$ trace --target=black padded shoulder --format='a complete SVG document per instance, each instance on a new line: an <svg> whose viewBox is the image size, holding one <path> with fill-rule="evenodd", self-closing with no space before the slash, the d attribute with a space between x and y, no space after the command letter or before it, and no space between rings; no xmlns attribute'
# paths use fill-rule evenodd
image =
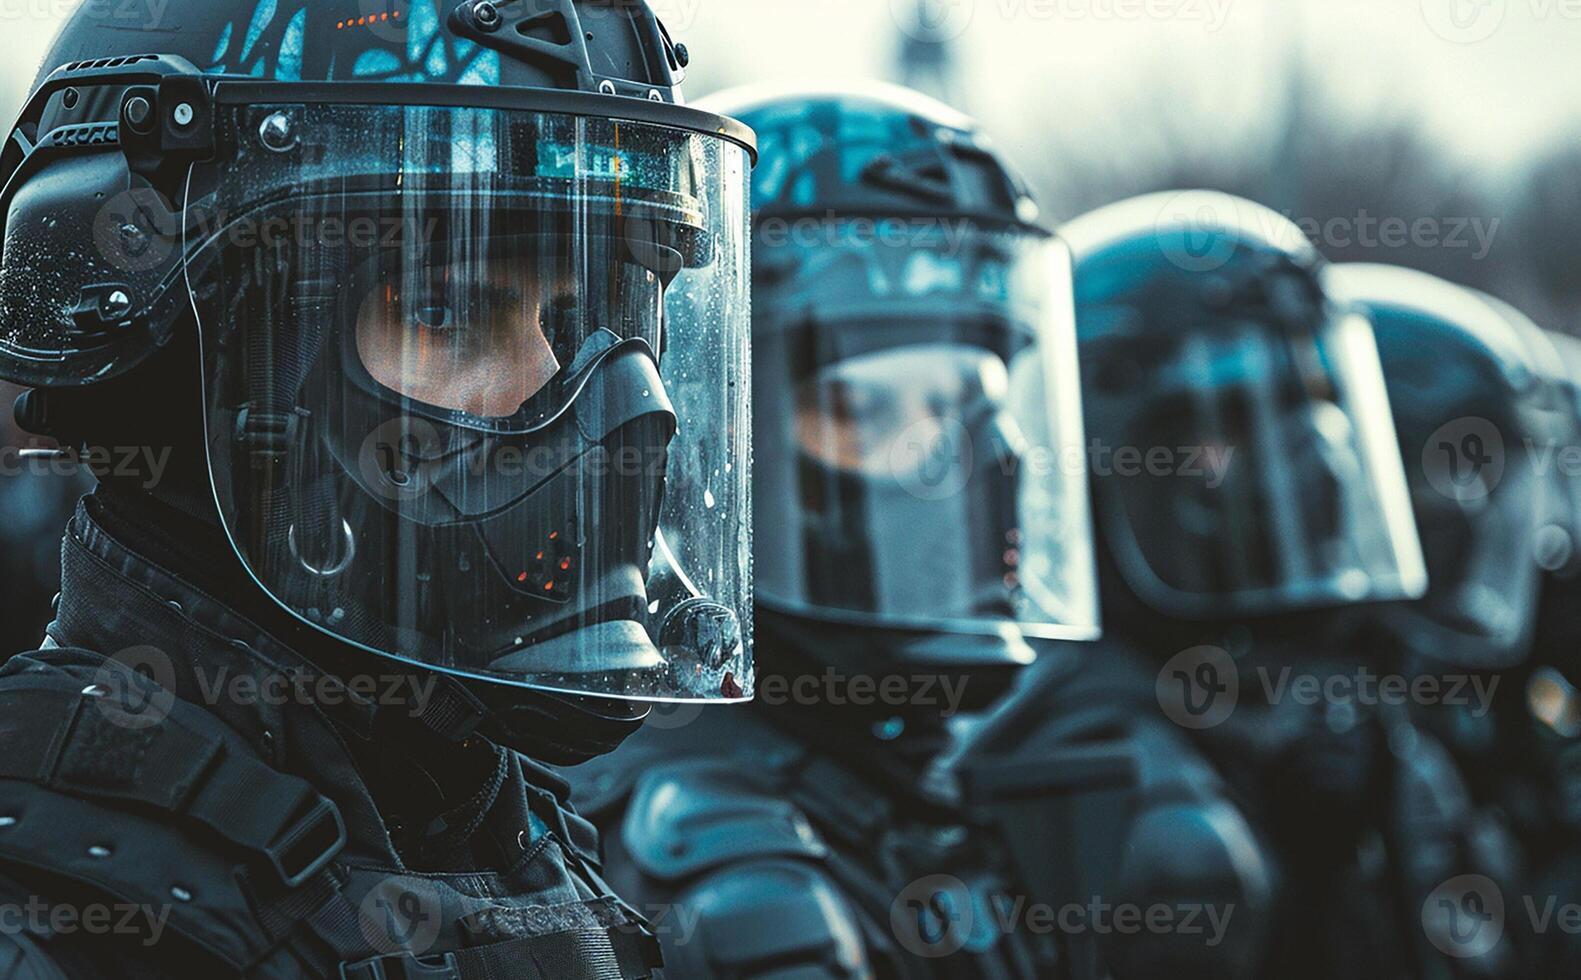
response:
<svg viewBox="0 0 1581 980"><path fill-rule="evenodd" d="M0 980L67 980L67 974L44 950L36 941L26 935L8 931L0 932Z"/></svg>
<svg viewBox="0 0 1581 980"><path fill-rule="evenodd" d="M830 849L795 804L766 792L746 778L740 765L727 761L688 759L660 764L638 778L621 830L623 844L645 876L673 884L744 861L780 857L823 862Z"/></svg>
<svg viewBox="0 0 1581 980"><path fill-rule="evenodd" d="M666 957L665 976L695 980L853 980L874 976L864 945L860 923L845 897L822 869L804 862L767 859L726 867L707 876L677 896L675 921L658 925Z"/></svg>

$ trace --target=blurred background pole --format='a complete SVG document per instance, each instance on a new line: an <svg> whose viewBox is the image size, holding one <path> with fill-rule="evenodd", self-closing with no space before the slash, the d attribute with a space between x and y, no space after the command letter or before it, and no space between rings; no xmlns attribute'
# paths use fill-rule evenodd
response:
<svg viewBox="0 0 1581 980"><path fill-rule="evenodd" d="M915 0L910 25L899 30L896 75L901 83L968 113L971 107L961 104L962 93L959 81L954 47L944 28L948 21L947 0Z"/></svg>
<svg viewBox="0 0 1581 980"><path fill-rule="evenodd" d="M1270 50L1280 52L1285 94L1271 135L1274 141L1270 158L1266 204L1274 210L1296 218L1301 217L1305 170L1302 134L1303 121L1311 118L1308 99L1305 57L1304 3L1281 4L1268 4L1264 9Z"/></svg>

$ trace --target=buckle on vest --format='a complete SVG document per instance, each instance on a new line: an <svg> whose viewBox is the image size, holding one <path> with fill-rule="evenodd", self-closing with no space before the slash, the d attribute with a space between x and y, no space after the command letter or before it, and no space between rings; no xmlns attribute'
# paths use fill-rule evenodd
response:
<svg viewBox="0 0 1581 980"><path fill-rule="evenodd" d="M342 817L332 802L321 796L303 818L282 832L278 838L263 852L287 888L295 888L324 868L340 852L347 840L347 831Z"/></svg>
<svg viewBox="0 0 1581 980"><path fill-rule="evenodd" d="M339 970L340 980L462 980L454 952L419 957L409 954L397 954L374 957L354 963L342 963Z"/></svg>

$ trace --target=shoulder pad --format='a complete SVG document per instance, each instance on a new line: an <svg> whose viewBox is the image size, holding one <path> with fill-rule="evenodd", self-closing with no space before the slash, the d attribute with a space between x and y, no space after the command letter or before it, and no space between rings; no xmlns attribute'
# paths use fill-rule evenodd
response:
<svg viewBox="0 0 1581 980"><path fill-rule="evenodd" d="M26 935L7 930L0 934L0 980L68 980L65 972L44 950L37 941Z"/></svg>
<svg viewBox="0 0 1581 980"><path fill-rule="evenodd" d="M799 980L854 980L874 976L862 938L863 930L847 899L822 870L802 862L770 859L737 865L710 875L679 896L670 909L670 918L652 922L665 951L666 975L699 980L714 978L781 978Z"/></svg>
<svg viewBox="0 0 1581 980"><path fill-rule="evenodd" d="M752 785L740 766L709 760L687 760L661 765L644 774L637 782L621 830L623 842L642 873L668 883L689 878L726 865L772 857L793 857L821 861L829 855L827 846L797 807Z"/></svg>

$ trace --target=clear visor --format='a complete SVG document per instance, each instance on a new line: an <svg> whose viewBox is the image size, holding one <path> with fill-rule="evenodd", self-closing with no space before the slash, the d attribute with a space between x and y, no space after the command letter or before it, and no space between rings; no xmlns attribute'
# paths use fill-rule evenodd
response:
<svg viewBox="0 0 1581 980"><path fill-rule="evenodd" d="M1418 595L1425 586L1425 574L1371 325L1361 316L1340 314L1311 331L1293 331L1249 319L1148 335L1118 333L1084 348L1090 380L1086 396L1095 427L1118 444L1097 447L1107 522L1125 578L1143 597L1173 615L1257 614Z"/></svg>
<svg viewBox="0 0 1581 980"><path fill-rule="evenodd" d="M217 123L221 158L192 168L185 218L189 277L202 334L211 476L225 526L250 573L284 607L340 639L403 661L488 680L575 693L651 699L740 699L751 695L746 151L724 140L660 126L534 112L387 106L258 106L223 108Z"/></svg>
<svg viewBox="0 0 1581 980"><path fill-rule="evenodd" d="M1095 637L1098 624L1067 257L1063 244L1026 234L993 233L907 254L892 244L826 246L816 260L828 267L868 267L880 279L865 282L866 300L852 303L852 291L835 290L809 310L760 309L755 339L756 576L761 600L800 614L905 627L995 634L1014 621L1029 635L1076 639ZM887 264L917 270L921 256L929 276L883 276Z"/></svg>

